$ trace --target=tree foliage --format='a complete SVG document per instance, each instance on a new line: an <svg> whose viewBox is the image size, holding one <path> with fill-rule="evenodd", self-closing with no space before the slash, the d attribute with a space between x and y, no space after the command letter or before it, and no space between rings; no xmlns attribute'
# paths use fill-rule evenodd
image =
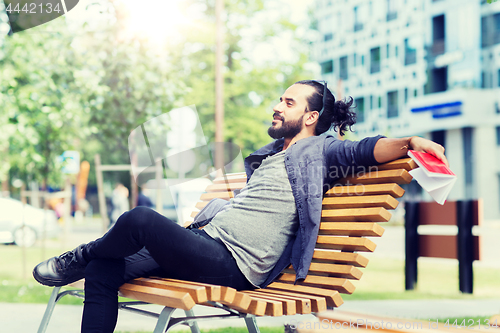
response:
<svg viewBox="0 0 500 333"><path fill-rule="evenodd" d="M215 61L215 26L213 1L191 0L185 2L186 9L192 6L203 9L203 14L195 20L188 31L179 31L180 37L161 51L155 50L144 37L123 35L123 12L119 1L102 1L98 4L104 18L98 26L83 22L76 25L62 17L42 26L4 38L0 51L0 150L2 157L0 176L10 167L11 176L25 179L29 176L39 180L45 179L50 184L58 184L60 166L56 164L56 156L69 149L82 151L82 158L93 162L93 154L100 153L104 164L130 163L126 141L131 131L146 121L175 107L195 104L198 111L205 135L210 143L215 135L214 109L215 95L214 65ZM287 86L311 74L304 67L308 60L302 28L295 25L282 15L255 28L255 20L267 12L275 1L258 1L226 0L224 92L225 121L224 128L225 139L242 147L244 156L271 140L266 133L272 119L272 107ZM287 35L291 45L285 50L277 50L274 61L256 61L249 51L255 46L270 43ZM286 55L279 52L290 52L294 54L293 60L282 60ZM90 172L92 184L94 172Z"/></svg>

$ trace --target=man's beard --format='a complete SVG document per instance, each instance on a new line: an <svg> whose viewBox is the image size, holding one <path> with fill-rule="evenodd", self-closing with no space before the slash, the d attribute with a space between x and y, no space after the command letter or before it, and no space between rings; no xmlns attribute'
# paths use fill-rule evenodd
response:
<svg viewBox="0 0 500 333"><path fill-rule="evenodd" d="M292 121L285 121L283 117L281 117L282 124L279 128L272 126L268 129L268 133L273 139L286 138L292 138L301 132L302 128L302 122L304 114L298 120Z"/></svg>

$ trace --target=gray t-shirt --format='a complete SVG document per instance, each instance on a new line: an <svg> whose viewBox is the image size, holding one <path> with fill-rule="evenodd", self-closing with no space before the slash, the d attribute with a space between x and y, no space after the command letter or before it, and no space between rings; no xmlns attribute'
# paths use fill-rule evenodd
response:
<svg viewBox="0 0 500 333"><path fill-rule="evenodd" d="M286 246L295 233L298 227L298 217L294 198L284 163L285 150L265 159L260 166L253 174L250 180L237 196L230 200L229 204L224 207L203 230L214 239L220 239L232 253L240 270L251 283L257 287L262 284L282 254Z"/></svg>

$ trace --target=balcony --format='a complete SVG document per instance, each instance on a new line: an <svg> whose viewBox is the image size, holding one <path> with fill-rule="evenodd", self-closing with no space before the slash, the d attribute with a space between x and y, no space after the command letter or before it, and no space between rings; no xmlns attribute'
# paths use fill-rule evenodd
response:
<svg viewBox="0 0 500 333"><path fill-rule="evenodd" d="M412 51L406 51L405 58L405 66L408 65L414 64L417 62L416 51L414 50L410 50Z"/></svg>
<svg viewBox="0 0 500 333"><path fill-rule="evenodd" d="M393 12L388 12L386 16L386 21L396 20L394 19L396 19L398 15L396 14L399 14L395 11L391 11Z"/></svg>
<svg viewBox="0 0 500 333"><path fill-rule="evenodd" d="M435 40L433 44L431 46L431 54L434 56L440 55L445 53L445 40L443 39L439 40Z"/></svg>
<svg viewBox="0 0 500 333"><path fill-rule="evenodd" d="M371 74L380 72L380 62L375 62L370 65L370 72Z"/></svg>
<svg viewBox="0 0 500 333"><path fill-rule="evenodd" d="M398 107L396 106L388 106L387 111L387 118L394 118L398 117Z"/></svg>

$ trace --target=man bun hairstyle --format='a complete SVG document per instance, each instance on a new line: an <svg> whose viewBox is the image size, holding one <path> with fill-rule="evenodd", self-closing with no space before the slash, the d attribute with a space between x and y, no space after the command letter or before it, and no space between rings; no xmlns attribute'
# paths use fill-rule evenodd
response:
<svg viewBox="0 0 500 333"><path fill-rule="evenodd" d="M315 135L319 135L329 130L333 127L334 131L338 131L341 136L356 123L356 114L352 108L353 100L350 96L345 99L337 101L329 89L327 87L326 95L326 99L323 113L319 118L315 130ZM295 83L296 84L308 85L315 88L315 92L307 99L308 107L305 111L320 111L323 107L323 100L324 84L313 80L303 80Z"/></svg>

